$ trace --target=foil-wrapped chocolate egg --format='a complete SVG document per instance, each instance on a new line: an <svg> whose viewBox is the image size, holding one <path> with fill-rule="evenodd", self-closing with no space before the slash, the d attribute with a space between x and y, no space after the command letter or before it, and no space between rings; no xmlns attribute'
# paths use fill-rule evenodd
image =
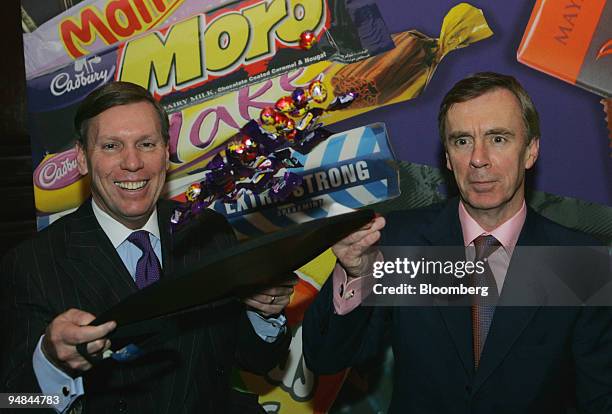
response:
<svg viewBox="0 0 612 414"><path fill-rule="evenodd" d="M281 129L286 128L289 118L285 115L281 113L277 112L275 115L274 120L274 127L278 129Z"/></svg>
<svg viewBox="0 0 612 414"><path fill-rule="evenodd" d="M192 183L187 189L185 193L186 199L191 202L193 202L198 198L201 193L201 184L198 182L194 183Z"/></svg>
<svg viewBox="0 0 612 414"><path fill-rule="evenodd" d="M293 98L290 96L285 96L277 100L277 101L275 105L276 110L279 111L283 113L288 113L294 110L295 108L295 104Z"/></svg>
<svg viewBox="0 0 612 414"><path fill-rule="evenodd" d="M276 113L275 109L272 107L267 107L262 110L260 114L260 118L263 124L266 125L274 125L274 117Z"/></svg>
<svg viewBox="0 0 612 414"><path fill-rule="evenodd" d="M316 37L313 31L305 31L300 34L300 40L299 44L302 49L307 50L311 49L316 42Z"/></svg>
<svg viewBox="0 0 612 414"><path fill-rule="evenodd" d="M317 103L323 103L327 98L327 91L323 83L319 80L315 80L310 84L309 89L309 93L313 101Z"/></svg>
<svg viewBox="0 0 612 414"><path fill-rule="evenodd" d="M302 88L298 87L292 92L291 97L293 100L296 107L296 108L300 108L304 106L308 103L308 93Z"/></svg>

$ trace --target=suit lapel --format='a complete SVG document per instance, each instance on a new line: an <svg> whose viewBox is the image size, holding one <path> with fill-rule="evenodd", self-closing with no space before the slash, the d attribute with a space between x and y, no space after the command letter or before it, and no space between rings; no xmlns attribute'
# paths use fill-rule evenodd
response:
<svg viewBox="0 0 612 414"><path fill-rule="evenodd" d="M494 318L482 354L480 364L475 376L474 390L478 389L501 363L508 354L516 341L540 308L539 306L498 306L495 311ZM522 260L518 263L514 255L510 263L500 299L502 304L508 299L504 292L521 292L526 295L533 291L525 284L527 280L521 274L527 269L519 263L526 261ZM539 229L539 220L537 214L528 208L527 217L516 246L543 245L547 244L546 238ZM531 298L522 298L528 302L535 303Z"/></svg>
<svg viewBox="0 0 612 414"><path fill-rule="evenodd" d="M466 372L468 376L473 375L473 368L474 364L473 359L471 325L471 311L469 307L448 305L435 306L439 312L444 324L450 335ZM432 246L463 246L463 238L460 223L458 217L458 198L448 202L444 207L435 221L424 236ZM458 260L464 260L464 255Z"/></svg>
<svg viewBox="0 0 612 414"><path fill-rule="evenodd" d="M180 231L180 233L174 233L171 228L170 218L176 204L161 199L158 205L158 223L162 245L163 271L163 277L168 278L174 278L181 274L184 270L196 265L200 262L202 254L202 243L205 243L208 235L201 233L205 226L195 219L185 225Z"/></svg>
<svg viewBox="0 0 612 414"><path fill-rule="evenodd" d="M99 312L106 310L127 296L137 291L137 287L111 243L99 225L93 213L90 200L81 206L69 220L67 232L67 257L57 259L65 270L74 280L75 284L94 307L92 311Z"/></svg>
<svg viewBox="0 0 612 414"><path fill-rule="evenodd" d="M173 236L170 224L170 219L172 212L172 204L161 200L157 204L158 210L158 225L162 247L162 261L163 271L162 277L167 278L173 277L176 273L176 263L175 256L173 253L174 247Z"/></svg>

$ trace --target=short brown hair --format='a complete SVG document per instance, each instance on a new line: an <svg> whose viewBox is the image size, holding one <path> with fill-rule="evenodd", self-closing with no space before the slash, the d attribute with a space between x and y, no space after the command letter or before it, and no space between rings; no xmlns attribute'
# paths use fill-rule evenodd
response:
<svg viewBox="0 0 612 414"><path fill-rule="evenodd" d="M514 77L491 72L480 72L457 82L445 96L441 104L438 117L438 125L440 134L443 144L445 144L445 125L447 114L453 104L465 102L480 96L495 89L506 89L515 95L518 100L520 106L526 133L529 142L535 137L540 137L539 115L530 97L526 91Z"/></svg>
<svg viewBox="0 0 612 414"><path fill-rule="evenodd" d="M153 105L160 121L162 137L167 145L169 138L169 122L167 114L159 102L150 94L148 90L138 85L128 82L117 81L106 84L90 93L81 103L78 108L75 116L74 123L78 141L85 149L87 146L87 135L90 120L105 111L113 107L128 104L142 102L148 102Z"/></svg>

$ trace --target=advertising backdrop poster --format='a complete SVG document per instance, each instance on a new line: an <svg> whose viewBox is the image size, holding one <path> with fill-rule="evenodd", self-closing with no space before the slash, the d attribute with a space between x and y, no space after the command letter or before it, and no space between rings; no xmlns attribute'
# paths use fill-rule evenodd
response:
<svg viewBox="0 0 612 414"><path fill-rule="evenodd" d="M483 71L495 71L515 76L531 95L539 112L542 129L540 156L535 170L528 178L530 186L537 190L531 201L538 211L548 211L551 205L564 204L564 214L553 217L567 226L585 229L586 223L594 233L608 234L612 202L612 161L610 157L610 140L599 96L520 63L516 57L534 7L533 1L495 2L475 0L469 3L482 10L494 34L456 53L449 54L432 75L429 84L419 97L361 113L333 124L334 131L345 131L384 121L395 156L405 163L400 175L414 177L409 190L393 202L402 207L414 207L441 199L446 191L439 173L444 170L444 160L437 130L438 107L445 93L457 81L472 73ZM389 358L381 362L381 369L369 372L354 370L327 377L316 377L308 370L301 355L301 322L304 311L328 276L335 259L329 252L298 272L301 279L287 314L293 335L291 364L276 369L263 378L241 373L237 378L238 383L261 395L260 400L268 413L328 412L339 392L339 400L330 412L386 412L390 392L388 380L392 371ZM47 188L37 189L37 199L56 205L49 209L38 208L43 227L50 221L49 214L70 209L86 196L68 185L78 181L71 155L70 134L55 146L48 148L33 140L33 158L35 167L42 165L52 157L57 157L43 176L53 184L53 198ZM416 30L434 38L440 35L441 23L448 12L457 3L446 0L426 2L418 0L377 0L378 9L390 34ZM151 7L151 20L129 36L140 35L148 30L191 17L191 11L182 15L166 14L160 10L188 10L195 1L152 0L146 3ZM59 65L74 64L63 49L58 55L60 60L29 64L35 61L37 50L46 46L36 46L29 50L26 44L26 64L30 74L43 74ZM72 125L70 112L58 107L48 125L30 121L31 135L38 128L42 135L57 125ZM81 72L104 66L117 69L117 59L81 60ZM95 5L103 10L111 0L87 0L74 5L79 10ZM612 55L604 50L597 63L612 74ZM33 113L47 104L41 97L29 96L29 110ZM598 27L612 27L609 14L603 14ZM57 41L58 33L54 28L42 40ZM212 131L216 122L199 124L203 130ZM98 38L95 46L102 50L109 46ZM297 81L294 73L285 75L284 82ZM279 80L270 80L272 89L282 88ZM313 66L306 66L299 70L306 74ZM24 35L28 40L35 32ZM183 123L189 117L183 112ZM189 133L185 142L191 143ZM87 188L85 182L78 188ZM340 391L343 382L348 384Z"/></svg>

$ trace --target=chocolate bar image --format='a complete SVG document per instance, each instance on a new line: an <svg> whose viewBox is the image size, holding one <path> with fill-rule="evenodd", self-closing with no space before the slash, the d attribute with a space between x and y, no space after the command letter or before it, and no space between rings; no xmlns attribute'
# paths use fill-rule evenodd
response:
<svg viewBox="0 0 612 414"><path fill-rule="evenodd" d="M358 98L353 104L354 108L364 107L383 104L398 96L409 87L420 77L433 70L436 63L436 53L438 49L438 42L416 31L409 31L391 35L396 47L387 53L356 63L347 65L334 75L331 81L336 96L353 91L357 92ZM416 93L417 95L426 84L423 83Z"/></svg>
<svg viewBox="0 0 612 414"><path fill-rule="evenodd" d="M450 10L444 18L443 29L439 39L429 37L415 30L411 30L391 35L396 47L387 52L359 62L348 64L336 72L330 80L336 96L356 91L358 97L350 108L360 108L384 105L401 96L406 100L418 96L428 83L441 59L449 52L486 38L493 34L488 26L481 10L462 2Z"/></svg>

